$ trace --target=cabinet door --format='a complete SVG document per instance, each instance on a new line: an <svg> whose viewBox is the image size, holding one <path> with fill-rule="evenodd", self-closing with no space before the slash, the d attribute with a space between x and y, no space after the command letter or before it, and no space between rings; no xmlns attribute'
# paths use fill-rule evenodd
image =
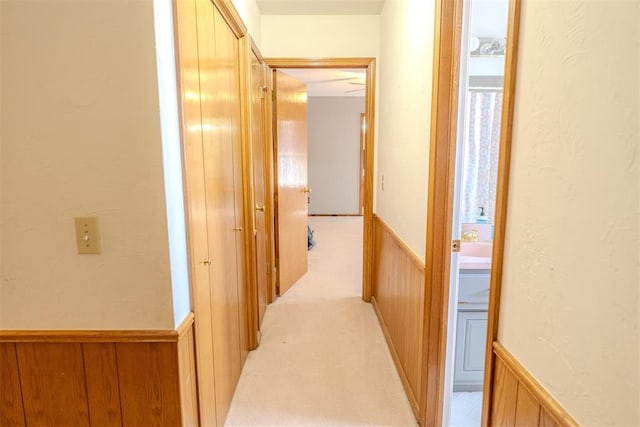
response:
<svg viewBox="0 0 640 427"><path fill-rule="evenodd" d="M483 374L485 355L485 349L487 325L487 311L458 311L454 374L454 391L482 391Z"/></svg>

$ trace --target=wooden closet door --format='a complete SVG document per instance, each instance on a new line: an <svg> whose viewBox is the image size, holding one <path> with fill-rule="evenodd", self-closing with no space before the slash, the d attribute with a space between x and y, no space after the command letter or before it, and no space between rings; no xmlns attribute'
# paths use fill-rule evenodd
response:
<svg viewBox="0 0 640 427"><path fill-rule="evenodd" d="M212 315L212 331L217 425L223 426L241 370L241 314L238 288L241 283L238 246L241 241L236 209L237 199L237 164L236 145L239 140L239 110L234 107L239 97L238 87L230 76L237 69L237 59L230 55L227 48L231 37L235 37L215 6L208 0L196 0L197 15L204 165L209 252L212 263L210 267L210 308Z"/></svg>
<svg viewBox="0 0 640 427"><path fill-rule="evenodd" d="M245 284L245 233L253 231L243 229L244 221L243 173L242 164L242 137L240 75L240 42L219 11L215 8L216 50L219 62L217 69L220 86L219 90L222 118L225 125L220 127L219 134L224 143L231 148L231 156L229 166L232 170L233 180L234 240L236 252L236 298L234 302L239 318L239 332L240 336L239 357L239 365L235 367L234 375L239 378L242 366L248 354L248 315L247 294Z"/></svg>

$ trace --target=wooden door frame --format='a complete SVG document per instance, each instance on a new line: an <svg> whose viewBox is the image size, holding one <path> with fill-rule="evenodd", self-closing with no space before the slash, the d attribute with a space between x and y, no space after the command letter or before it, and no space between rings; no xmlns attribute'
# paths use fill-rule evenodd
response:
<svg viewBox="0 0 640 427"><path fill-rule="evenodd" d="M362 171L366 168L364 163L366 158L365 154L366 150L365 148L367 125L366 117L365 113L360 113L360 124L359 135L360 133L359 148L360 158L358 174L359 178L359 196L358 215L363 215L365 176Z"/></svg>
<svg viewBox="0 0 640 427"><path fill-rule="evenodd" d="M371 302L373 267L373 184L374 160L374 135L375 125L376 59L369 57L363 58L265 58L265 62L273 69L301 68L308 69L332 69L341 68L362 69L366 70L365 114L367 121L367 130L365 145L365 152L370 154L366 157L365 166L365 175L363 229L363 254L362 299L367 302Z"/></svg>
<svg viewBox="0 0 640 427"><path fill-rule="evenodd" d="M419 423L423 426L440 426L442 422L448 321L450 267L456 146L457 138L459 69L460 63L463 7L465 0L436 0L436 16L431 124L427 227L423 347L421 388L423 397L420 402ZM497 339L506 221L516 77L520 11L521 0L509 0L509 7L503 100L498 174L495 227L493 247L483 392L482 423L483 427L490 425L495 358L493 344Z"/></svg>

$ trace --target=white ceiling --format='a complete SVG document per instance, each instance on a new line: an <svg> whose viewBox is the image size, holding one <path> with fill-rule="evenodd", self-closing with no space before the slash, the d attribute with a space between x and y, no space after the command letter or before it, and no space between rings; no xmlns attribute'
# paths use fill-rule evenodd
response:
<svg viewBox="0 0 640 427"><path fill-rule="evenodd" d="M262 14L269 15L347 15L351 14L360 15L379 15L382 9L385 0L257 0L257 2Z"/></svg>
<svg viewBox="0 0 640 427"><path fill-rule="evenodd" d="M280 71L306 83L308 96L356 96L365 97L365 71L361 69L280 69Z"/></svg>

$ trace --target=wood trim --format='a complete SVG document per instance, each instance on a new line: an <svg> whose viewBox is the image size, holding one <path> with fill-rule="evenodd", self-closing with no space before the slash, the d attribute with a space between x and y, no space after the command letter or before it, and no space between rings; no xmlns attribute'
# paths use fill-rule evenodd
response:
<svg viewBox="0 0 640 427"><path fill-rule="evenodd" d="M195 317L194 313L190 312L178 326L176 329L176 332L178 335L180 337L187 333L191 330L194 323Z"/></svg>
<svg viewBox="0 0 640 427"><path fill-rule="evenodd" d="M264 63L264 58L261 53L253 38L251 38L251 50L261 64Z"/></svg>
<svg viewBox="0 0 640 427"><path fill-rule="evenodd" d="M418 413L419 409L419 403L415 396L414 392L411 388L409 380L406 374L390 333L386 324L384 318L376 301L375 296L372 296L371 303L373 307L386 342L402 384L406 395L408 399L414 414Z"/></svg>
<svg viewBox="0 0 640 427"><path fill-rule="evenodd" d="M255 220L254 172L253 167L253 144L251 130L252 123L251 112L252 101L251 84L251 52L253 43L250 35L246 35L240 39L240 62L239 66L240 78L241 130L242 151L241 149L243 180L244 223L245 231L244 235L245 277L245 287L247 298L247 334L248 342L244 344L250 350L257 348L258 344L257 340L259 328L258 299L256 261L257 253L255 234L256 227Z"/></svg>
<svg viewBox="0 0 640 427"><path fill-rule="evenodd" d="M485 366L484 371L482 418L482 427L488 427L492 424L491 417L493 374L495 359L492 345L498 338L499 315L503 269L504 250L507 220L508 196L514 112L515 106L516 84L520 22L521 0L510 0L507 30L507 41L505 63L503 98L497 184L496 207L489 299Z"/></svg>
<svg viewBox="0 0 640 427"><path fill-rule="evenodd" d="M4 330L0 331L0 342L35 342L60 343L65 342L69 343L73 342L94 343L127 342L177 342L180 335L184 333L193 325L194 319L194 314L190 312L177 329L173 330Z"/></svg>
<svg viewBox="0 0 640 427"><path fill-rule="evenodd" d="M372 58L366 70L366 80L365 113L368 131L365 136L365 153L369 153L365 159L364 207L363 260L363 300L367 302L371 301L372 292L374 260L374 230L373 207L374 175L375 169L374 150L376 110L375 109L376 97L376 60Z"/></svg>
<svg viewBox="0 0 640 427"><path fill-rule="evenodd" d="M417 257L417 256L413 251L381 217L374 214L375 221L379 223L386 232L391 235L395 242L401 249L410 260L420 269L425 270L425 265L423 261Z"/></svg>
<svg viewBox="0 0 640 427"><path fill-rule="evenodd" d="M533 376L507 349L498 342L493 342L493 353L516 378L520 386L524 387L541 407L547 414L552 417L557 425L571 427L576 427L580 425L559 403ZM521 402L520 396L518 396L517 402Z"/></svg>
<svg viewBox="0 0 640 427"><path fill-rule="evenodd" d="M460 41L462 33L462 0L437 0L436 11L432 100L428 204L425 264L426 268L425 281L423 351L423 372L421 385L424 398L420 403L419 421L421 425L441 425L443 416L444 382L446 356L450 265L450 245L452 225L458 104L460 53Z"/></svg>
<svg viewBox="0 0 640 427"><path fill-rule="evenodd" d="M174 330L146 330L142 331L112 330L91 330L45 331L41 330L35 331L25 331L21 330L11 331L0 331L0 342L37 342L60 343L82 342L93 343L122 342L177 342L179 338L179 334Z"/></svg>
<svg viewBox="0 0 640 427"><path fill-rule="evenodd" d="M375 116L376 77L376 59L371 57L357 58L265 58L265 62L271 69L284 68L362 68L366 70L365 114L367 119L367 127L369 131L366 135L365 151L371 155L366 156L365 169L365 184L363 226L363 282L362 299L367 302L371 302L373 271L374 229L373 212L374 164ZM274 146L277 136L272 122ZM277 253L277 228L276 230L276 249ZM275 202L277 206L277 195Z"/></svg>
<svg viewBox="0 0 640 427"><path fill-rule="evenodd" d="M224 19L229 25L236 37L239 39L246 35L248 33L247 29L238 12L231 0L211 0L212 3L217 7L221 14Z"/></svg>
<svg viewBox="0 0 640 427"><path fill-rule="evenodd" d="M305 69L312 68L368 68L371 64L375 63L375 58L369 57L355 58L357 57L343 58L266 58L265 61L271 68L301 68Z"/></svg>
<svg viewBox="0 0 640 427"><path fill-rule="evenodd" d="M365 169L365 165L366 153L365 146L367 125L366 124L366 117L365 113L361 113L360 116L359 133L360 137L359 142L359 167L358 172L359 186L358 190L359 194L358 215L363 215L364 206L364 192L365 194L364 186L365 186L363 170Z"/></svg>
<svg viewBox="0 0 640 427"><path fill-rule="evenodd" d="M273 95L274 91L272 73L263 58L264 75L264 79L267 90L265 94L264 127L264 132L266 140L266 156L265 173L268 178L266 182L265 213L267 221L267 242L269 250L268 256L269 258L269 278L267 299L268 303L272 303L276 299L277 293L276 247L275 236L276 231L275 226L275 194L276 188L274 179L277 172L275 168L275 153L273 120L274 114Z"/></svg>

